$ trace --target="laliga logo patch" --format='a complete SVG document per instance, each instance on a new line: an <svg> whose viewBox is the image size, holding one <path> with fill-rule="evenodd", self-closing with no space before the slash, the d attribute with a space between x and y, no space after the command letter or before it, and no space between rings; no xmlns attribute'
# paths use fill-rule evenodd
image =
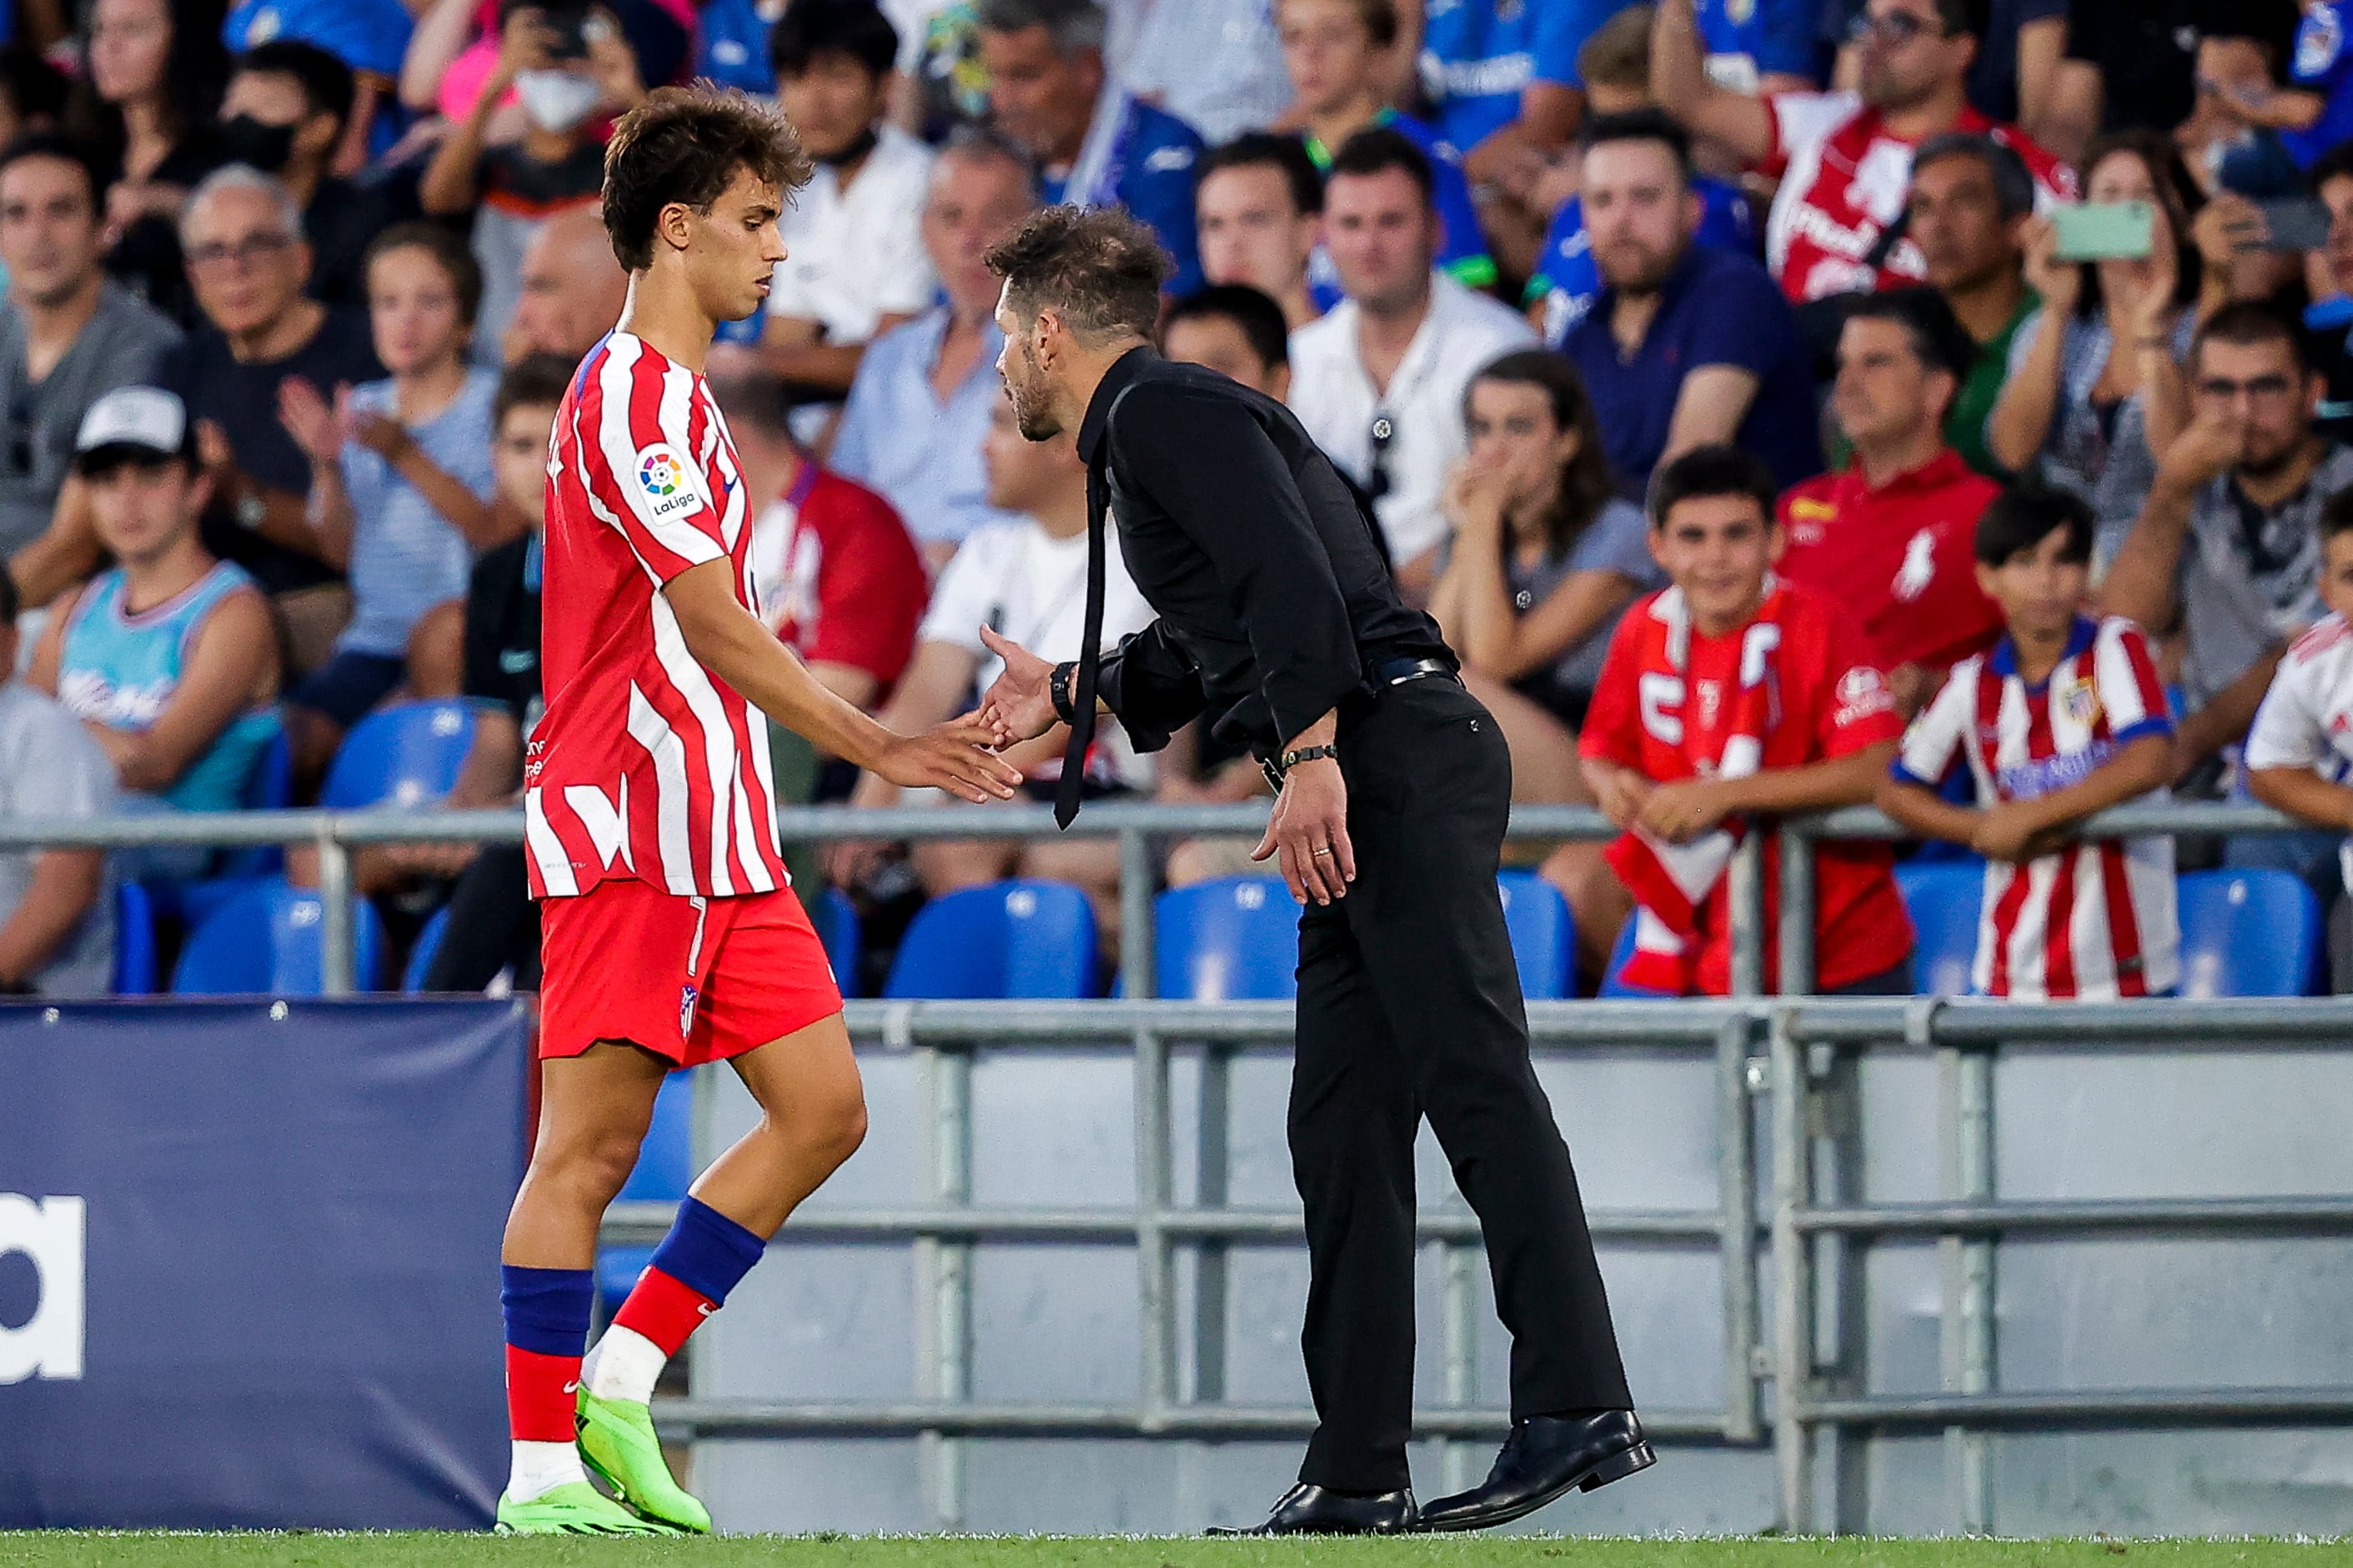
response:
<svg viewBox="0 0 2353 1568"><path fill-rule="evenodd" d="M636 478L642 490L651 502L650 510L657 519L687 510L695 504L694 491L688 486L686 467L675 452L666 445L659 445L640 452Z"/></svg>

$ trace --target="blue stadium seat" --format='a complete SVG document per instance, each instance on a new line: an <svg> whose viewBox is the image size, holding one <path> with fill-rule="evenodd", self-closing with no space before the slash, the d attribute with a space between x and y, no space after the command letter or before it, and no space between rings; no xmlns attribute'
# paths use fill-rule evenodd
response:
<svg viewBox="0 0 2353 1568"><path fill-rule="evenodd" d="M671 1072L662 1082L638 1162L618 1197L624 1201L677 1203L686 1196L694 1174L692 1156L692 1073L684 1069ZM596 1265L597 1288L608 1318L616 1310L651 1258L652 1247L633 1246L600 1248Z"/></svg>
<svg viewBox="0 0 2353 1568"><path fill-rule="evenodd" d="M856 995L862 953L862 931L857 910L849 896L839 888L828 887L818 898L811 921L823 945L844 997Z"/></svg>
<svg viewBox="0 0 2353 1568"><path fill-rule="evenodd" d="M322 993L322 903L316 890L293 888L280 879L248 883L228 896L190 931L174 972L172 990L179 994L237 994L316 995ZM362 991L374 988L383 941L380 922L371 904L356 900L355 986Z"/></svg>
<svg viewBox="0 0 2353 1568"><path fill-rule="evenodd" d="M1196 1000L1286 1000L1295 997L1299 912L1283 883L1275 878L1247 876L1217 879L1164 892L1155 900L1156 989L1162 997Z"/></svg>
<svg viewBox="0 0 2353 1568"><path fill-rule="evenodd" d="M1553 1000L1571 996L1574 981L1574 922L1566 900L1558 889L1530 870L1506 870L1498 875L1499 891L1524 995L1527 1000Z"/></svg>
<svg viewBox="0 0 2353 1568"><path fill-rule="evenodd" d="M408 809L430 805L449 793L472 739L472 710L461 700L401 703L369 714L349 731L329 769L319 804L330 809L350 810L380 805Z"/></svg>
<svg viewBox="0 0 2353 1568"><path fill-rule="evenodd" d="M1092 995L1097 931L1086 894L1065 883L1013 879L984 884L932 900L917 913L902 938L882 994L892 999L1076 999Z"/></svg>
<svg viewBox="0 0 2353 1568"><path fill-rule="evenodd" d="M402 992L412 994L423 993L426 977L445 935L449 919L449 909L446 905L434 913L420 931L413 945L402 982Z"/></svg>
<svg viewBox="0 0 2353 1568"><path fill-rule="evenodd" d="M1913 987L1915 994L1950 997L1970 994L1984 886L1985 865L1981 859L1908 864L1896 868L1896 883L1915 928L1916 941L1912 959Z"/></svg>
<svg viewBox="0 0 2353 1568"><path fill-rule="evenodd" d="M1634 952L1636 922L1630 916L1622 928L1609 961L1607 970L1597 994L1599 1000L1674 1000L1671 994L1626 984L1621 973Z"/></svg>
<svg viewBox="0 0 2353 1568"><path fill-rule="evenodd" d="M2178 879L2178 902L2181 937L2181 996L2188 997L2290 996L2313 994L2319 989L2322 926L2317 897L2301 879L2284 870L2252 868L2189 872Z"/></svg>
<svg viewBox="0 0 2353 1568"><path fill-rule="evenodd" d="M115 887L116 926L112 990L118 995L146 995L154 994L158 978L154 903L147 889L140 883L123 880Z"/></svg>
<svg viewBox="0 0 2353 1568"><path fill-rule="evenodd" d="M247 784L240 804L245 810L277 810L290 807L293 799L290 742L282 725L263 752ZM277 877L284 868L282 846L268 845L226 850L217 858L215 880ZM217 899L198 894L183 900L183 908L191 922L200 918Z"/></svg>

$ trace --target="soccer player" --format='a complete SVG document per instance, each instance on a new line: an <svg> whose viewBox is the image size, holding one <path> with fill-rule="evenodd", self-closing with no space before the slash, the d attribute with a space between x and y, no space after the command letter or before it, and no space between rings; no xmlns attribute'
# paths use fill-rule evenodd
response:
<svg viewBox="0 0 2353 1568"><path fill-rule="evenodd" d="M1893 818L1921 835L1967 844L1988 860L1972 988L1981 994L2023 1000L2107 1000L2168 994L2179 982L2173 843L2167 837L2079 844L2065 839L2067 826L2101 810L2136 799L2165 799L2172 768L2172 729L2161 682L2143 634L2127 620L2084 616L2094 525L2091 508L2071 494L2027 488L1999 497L1979 518L1975 537L1978 583L2000 607L2008 632L1991 649L1957 664L1936 700L1913 722L1877 803ZM1938 799L1938 784L1961 757L1976 779L1975 808Z"/></svg>
<svg viewBox="0 0 2353 1568"><path fill-rule="evenodd" d="M2331 613L2313 626L2284 656L2249 733L2244 754L2250 791L2255 798L2316 826L2343 833L2353 826L2353 489L2333 497L2320 514L2322 564L2318 592ZM2348 889L2353 889L2353 840L2340 853L2341 873Z"/></svg>
<svg viewBox="0 0 2353 1568"><path fill-rule="evenodd" d="M749 1268L790 1212L858 1147L866 1123L862 1092L833 975L785 872L777 838L766 727L771 719L897 784L941 787L975 803L1010 797L1019 774L984 749L993 732L969 720L909 737L893 734L818 683L759 619L751 585L749 501L727 430L701 373L717 323L758 311L785 251L776 223L787 192L809 177L809 160L776 110L735 91L659 90L620 121L607 147L602 212L630 289L618 326L583 361L559 412L550 452L543 572L545 714L527 743L524 771L528 879L544 910L541 1117L536 1145L505 1232L502 1295L514 1468L496 1515L501 1531L652 1534L709 1530L708 1513L667 1474L647 1407L660 1368ZM727 1059L763 1109L763 1121L704 1172L586 1367L597 1222L633 1167L662 1078L671 1068ZM583 1456L619 1501L587 1482Z"/></svg>
<svg viewBox="0 0 2353 1568"><path fill-rule="evenodd" d="M1772 473L1759 458L1732 447L1703 446L1662 466L1649 493L1652 551L1672 585L1630 607L1617 626L1578 742L1586 778L1604 812L1625 831L1604 853L1638 903L1636 951L1622 973L1630 985L1676 994L1727 994L1730 980L1730 913L1725 875L1746 814L1780 814L1866 803L1894 757L1901 729L1890 690L1862 629L1827 595L1776 577L1770 563L1780 549ZM1817 858L1816 990L1831 994L1910 994L1911 925L1893 881L1885 845L1822 845ZM1767 952L1777 948L1778 858L1769 837L1765 850Z"/></svg>

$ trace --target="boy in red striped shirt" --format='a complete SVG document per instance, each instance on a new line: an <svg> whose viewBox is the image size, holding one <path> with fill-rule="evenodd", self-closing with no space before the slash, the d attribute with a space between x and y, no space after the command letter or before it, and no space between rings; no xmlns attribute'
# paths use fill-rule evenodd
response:
<svg viewBox="0 0 2353 1568"><path fill-rule="evenodd" d="M1957 664L1940 694L1912 725L1877 804L1892 817L1922 835L1968 845L1989 861L1972 986L1980 994L2023 999L2103 1000L2168 994L2179 982L2172 843L2169 838L2074 843L2066 829L2094 813L2136 799L2164 799L2171 774L2172 728L2161 683L2143 634L2125 619L2093 620L2082 614L2094 527L2089 507L2071 495L2032 489L2005 493L1979 519L1975 545L1978 583L2001 608L2009 632L1990 651ZM1938 798L1937 785L1962 759L1975 778L1978 806L1959 806Z"/></svg>
<svg viewBox="0 0 2353 1568"><path fill-rule="evenodd" d="M502 1532L642 1534L709 1530L709 1514L668 1475L648 1406L660 1368L757 1260L782 1221L857 1148L866 1124L861 1086L833 975L783 869L765 730L771 719L894 783L936 785L974 802L1009 797L1019 774L986 751L996 732L973 721L900 737L819 683L759 619L745 486L732 439L702 372L716 323L756 312L786 253L776 225L786 191L807 179L807 157L777 111L740 93L665 88L623 119L607 149L605 224L631 285L620 323L584 361L559 411L550 449L543 604L546 711L525 746L526 860L532 894L543 901L543 1092L538 1139L501 1247L512 1470L496 1513ZM705 1170L588 1364L584 1366L598 1222L632 1169L668 1070L725 1058L763 1109L762 1121ZM583 1458L615 1490L609 1499L587 1482Z"/></svg>

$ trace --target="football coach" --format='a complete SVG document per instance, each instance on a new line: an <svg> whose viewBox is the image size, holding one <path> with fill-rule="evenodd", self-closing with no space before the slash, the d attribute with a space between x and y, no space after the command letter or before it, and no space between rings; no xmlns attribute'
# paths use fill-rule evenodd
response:
<svg viewBox="0 0 2353 1568"><path fill-rule="evenodd" d="M1006 668L983 706L1008 741L1071 726L1056 816L1071 820L1099 710L1113 713L1145 751L1203 714L1222 736L1249 742L1280 791L1258 858L1272 854L1302 913L1289 1142L1304 1210L1312 1270L1302 1345L1318 1421L1299 1479L1255 1534L1484 1529L1648 1467L1654 1458L1635 1416L1568 1152L1532 1068L1523 1003L1495 881L1511 795L1509 753L1499 726L1464 688L1434 622L1402 603L1351 489L1283 405L1207 369L1165 362L1149 343L1170 265L1145 226L1120 210L1043 209L986 258L1003 281L1001 370L1023 437L1042 441L1071 429L1089 471L1091 522L1083 659L1054 667L985 628ZM1414 1139L1426 1114L1483 1230L1500 1316L1511 1333L1512 1431L1484 1485L1418 1510L1407 1473L1413 1369ZM1159 618L1106 656L1099 652L1107 517L1114 520L1128 572Z"/></svg>

